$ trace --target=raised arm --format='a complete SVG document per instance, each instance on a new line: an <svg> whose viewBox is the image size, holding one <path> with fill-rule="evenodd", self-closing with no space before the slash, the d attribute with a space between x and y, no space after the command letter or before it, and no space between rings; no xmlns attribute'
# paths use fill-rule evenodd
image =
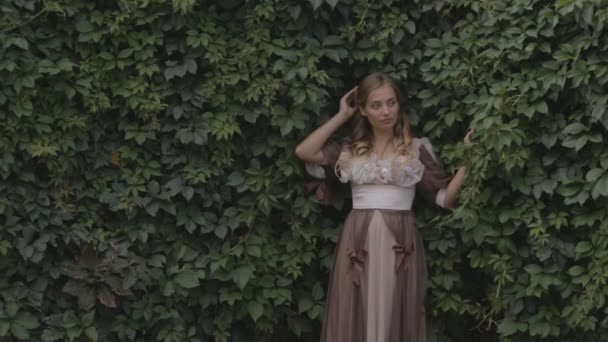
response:
<svg viewBox="0 0 608 342"><path fill-rule="evenodd" d="M331 135L341 126L351 118L355 111L355 99L357 87L355 87L343 96L340 101L340 110L329 120L315 130L296 146L295 153L298 158L309 163L321 163L324 159L322 148Z"/></svg>

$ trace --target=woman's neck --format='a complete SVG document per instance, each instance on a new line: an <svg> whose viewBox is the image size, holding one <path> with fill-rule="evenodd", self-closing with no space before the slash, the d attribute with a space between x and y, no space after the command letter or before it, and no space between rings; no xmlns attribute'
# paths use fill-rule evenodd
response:
<svg viewBox="0 0 608 342"><path fill-rule="evenodd" d="M374 135L372 141L373 150L380 158L384 159L388 155L392 154L392 150L393 149L389 148L392 142L394 135L392 131L386 132L388 131L374 131Z"/></svg>
<svg viewBox="0 0 608 342"><path fill-rule="evenodd" d="M395 134L391 131L393 130L389 131L374 130L374 132L372 140L372 144L376 145L377 146L385 146L391 142Z"/></svg>

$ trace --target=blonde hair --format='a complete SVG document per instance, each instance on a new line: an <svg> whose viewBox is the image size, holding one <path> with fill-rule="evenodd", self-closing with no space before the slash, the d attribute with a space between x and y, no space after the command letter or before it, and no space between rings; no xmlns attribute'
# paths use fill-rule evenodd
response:
<svg viewBox="0 0 608 342"><path fill-rule="evenodd" d="M400 90L394 80L384 73L377 72L369 75L362 80L358 86L355 103L356 111L354 115L354 127L351 139L352 139L351 152L354 157L364 157L370 154L373 148L373 130L367 118L361 114L360 108L364 108L371 92L385 85L389 85L394 91L401 110L402 102L402 98ZM392 141L396 155L409 157L413 157L413 153L410 149L411 135L409 123L405 112L401 112L394 127L394 136Z"/></svg>

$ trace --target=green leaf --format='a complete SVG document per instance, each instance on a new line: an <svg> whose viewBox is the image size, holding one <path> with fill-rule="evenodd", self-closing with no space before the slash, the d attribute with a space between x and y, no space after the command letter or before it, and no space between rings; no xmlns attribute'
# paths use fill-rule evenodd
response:
<svg viewBox="0 0 608 342"><path fill-rule="evenodd" d="M76 28L78 32L83 33L87 33L93 31L94 27L93 26L90 22L85 20L86 19L80 19L76 24Z"/></svg>
<svg viewBox="0 0 608 342"><path fill-rule="evenodd" d="M575 252L578 254L583 254L591 250L593 246L592 246L590 242L586 241L581 241L576 245Z"/></svg>
<svg viewBox="0 0 608 342"><path fill-rule="evenodd" d="M599 197L600 196L608 196L608 174L597 180L592 190L592 196L594 199Z"/></svg>
<svg viewBox="0 0 608 342"><path fill-rule="evenodd" d="M528 324L514 321L510 318L506 318L499 323L497 330L499 334L503 337L510 336L518 332L523 332L527 330Z"/></svg>
<svg viewBox="0 0 608 342"><path fill-rule="evenodd" d="M27 40L23 38L15 38L12 40L12 44L19 47L24 50L28 50L29 49L29 45Z"/></svg>
<svg viewBox="0 0 608 342"><path fill-rule="evenodd" d="M309 310L313 305L313 303L311 299L306 297L301 297L298 304L298 311L300 314Z"/></svg>
<svg viewBox="0 0 608 342"><path fill-rule="evenodd" d="M566 272L570 275L574 277L576 277L584 273L585 269L582 267L577 265L572 267Z"/></svg>
<svg viewBox="0 0 608 342"><path fill-rule="evenodd" d="M301 11L301 6L299 5L294 5L289 7L289 13L293 20L297 20L299 18Z"/></svg>
<svg viewBox="0 0 608 342"><path fill-rule="evenodd" d="M247 246L246 249L247 253L252 256L259 257L261 256L261 249L259 246L251 245L249 246Z"/></svg>
<svg viewBox="0 0 608 342"><path fill-rule="evenodd" d="M182 194L186 200L190 200L192 197L194 193L194 188L187 186L182 189Z"/></svg>
<svg viewBox="0 0 608 342"><path fill-rule="evenodd" d="M182 287L187 289L192 288L199 286L199 283L198 274L196 271L188 270L184 270L175 275L174 280L174 281Z"/></svg>
<svg viewBox="0 0 608 342"><path fill-rule="evenodd" d="M14 322L18 323L26 329L31 330L37 328L39 325L38 319L35 316L28 312L20 312L16 317Z"/></svg>
<svg viewBox="0 0 608 342"><path fill-rule="evenodd" d="M432 48L437 49L442 47L442 41L436 38L432 38L427 40L426 39L425 43L428 47Z"/></svg>
<svg viewBox="0 0 608 342"><path fill-rule="evenodd" d="M162 292L163 296L170 296L175 293L175 284L173 281L169 280L167 281L166 281L162 289Z"/></svg>
<svg viewBox="0 0 608 342"><path fill-rule="evenodd" d="M98 339L98 334L95 326L88 326L84 331L85 335L91 339L93 341L97 341Z"/></svg>
<svg viewBox="0 0 608 342"><path fill-rule="evenodd" d="M416 27L415 23L411 21L407 21L404 25L405 29L412 35L416 33Z"/></svg>
<svg viewBox="0 0 608 342"><path fill-rule="evenodd" d="M224 225L218 225L214 230L215 235L221 239L224 239L228 231L228 228Z"/></svg>
<svg viewBox="0 0 608 342"><path fill-rule="evenodd" d="M240 289L244 289L248 282L252 277L255 269L253 265L246 265L248 266L244 266L240 267L233 271L232 276L233 280Z"/></svg>
<svg viewBox="0 0 608 342"><path fill-rule="evenodd" d="M60 72L60 69L51 61L47 59L45 59L40 62L38 66L38 72L42 73L46 73L52 75L56 74Z"/></svg>
<svg viewBox="0 0 608 342"><path fill-rule="evenodd" d="M7 334L10 328L10 322L9 320L0 318L0 337L5 337Z"/></svg>
<svg viewBox="0 0 608 342"><path fill-rule="evenodd" d="M546 114L548 113L548 107L546 102L545 101L541 101L535 104L536 111L537 111L541 113Z"/></svg>
<svg viewBox="0 0 608 342"><path fill-rule="evenodd" d="M586 178L587 182L592 183L596 181L605 171L603 169L597 168L593 168L586 174Z"/></svg>
<svg viewBox="0 0 608 342"><path fill-rule="evenodd" d="M588 128L584 125L580 123L573 123L569 125L562 131L566 134L571 135L577 134L587 129Z"/></svg>
<svg viewBox="0 0 608 342"><path fill-rule="evenodd" d="M534 275L538 274L542 272L542 268L539 265L535 264L530 264L526 266L523 268L527 271L526 272L532 275Z"/></svg>
<svg viewBox="0 0 608 342"><path fill-rule="evenodd" d="M336 6L339 0L325 0L327 4L328 3L333 9Z"/></svg>
<svg viewBox="0 0 608 342"><path fill-rule="evenodd" d="M10 297L8 297L12 299L10 299L6 301L5 307L4 309L8 318L14 318L16 315L19 309L17 302Z"/></svg>
<svg viewBox="0 0 608 342"><path fill-rule="evenodd" d="M74 65L70 60L64 57L65 58L61 58L57 63L57 66L60 70L65 71L71 71Z"/></svg>
<svg viewBox="0 0 608 342"><path fill-rule="evenodd" d="M48 327L44 329L42 334L41 337L44 342L51 342L56 341L61 339L65 336L64 332L56 328L50 327Z"/></svg>
<svg viewBox="0 0 608 342"><path fill-rule="evenodd" d="M29 339L30 335L28 329L19 323L14 321L11 325L11 332L13 336L20 340L25 340Z"/></svg>
<svg viewBox="0 0 608 342"><path fill-rule="evenodd" d="M81 321L83 326L89 326L93 323L95 314L95 310L93 310L87 313L82 316Z"/></svg>
<svg viewBox="0 0 608 342"><path fill-rule="evenodd" d="M247 308L250 315L253 320L256 321L260 318L264 311L263 305L262 305L255 301L250 301L248 304Z"/></svg>
<svg viewBox="0 0 608 342"><path fill-rule="evenodd" d="M68 339L73 340L81 335L83 331L82 328L78 327L72 327L66 329L66 332Z"/></svg>
<svg viewBox="0 0 608 342"><path fill-rule="evenodd" d="M313 10L317 10L320 7L324 0L309 0L309 1L313 7Z"/></svg>

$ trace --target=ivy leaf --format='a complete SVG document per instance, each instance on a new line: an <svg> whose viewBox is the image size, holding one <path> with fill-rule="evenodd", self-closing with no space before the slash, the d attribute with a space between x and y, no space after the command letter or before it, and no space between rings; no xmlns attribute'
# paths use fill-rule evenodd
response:
<svg viewBox="0 0 608 342"><path fill-rule="evenodd" d="M5 337L10 329L10 321L5 319L0 319L0 337Z"/></svg>
<svg viewBox="0 0 608 342"><path fill-rule="evenodd" d="M313 305L313 303L311 299L306 297L301 297L298 304L298 310L300 314L309 310Z"/></svg>
<svg viewBox="0 0 608 342"><path fill-rule="evenodd" d="M582 267L577 265L572 267L568 270L568 274L574 277L576 277L584 273L585 269Z"/></svg>
<svg viewBox="0 0 608 342"><path fill-rule="evenodd" d="M257 321L261 315L262 315L264 310L263 305L262 305L255 301L250 301L248 304L247 308L250 315L253 320L257 322Z"/></svg>
<svg viewBox="0 0 608 342"><path fill-rule="evenodd" d="M52 327L48 327L44 329L42 334L41 337L44 342L52 342L60 339L64 337L65 333L62 331L56 328Z"/></svg>
<svg viewBox="0 0 608 342"><path fill-rule="evenodd" d="M116 308L116 296L110 291L108 287L102 287L97 294L97 298L99 299L100 303L107 307L112 308Z"/></svg>
<svg viewBox="0 0 608 342"><path fill-rule="evenodd" d="M317 10L320 7L324 0L309 0L309 1L313 7L313 10Z"/></svg>
<svg viewBox="0 0 608 342"><path fill-rule="evenodd" d="M190 270L184 270L175 275L174 280L174 281L182 287L187 289L192 288L199 286L199 280L197 272Z"/></svg>
<svg viewBox="0 0 608 342"><path fill-rule="evenodd" d="M535 264L530 264L524 267L524 268L528 274L529 273L531 275L535 275L540 273L542 272L542 268L539 265Z"/></svg>
<svg viewBox="0 0 608 342"><path fill-rule="evenodd" d="M593 168L586 174L586 178L587 182L592 183L596 181L604 172L605 171L599 168Z"/></svg>
<svg viewBox="0 0 608 342"><path fill-rule="evenodd" d="M412 35L416 33L416 25L415 23L411 21L407 21L404 26L407 31Z"/></svg>
<svg viewBox="0 0 608 342"><path fill-rule="evenodd" d="M93 324L95 314L95 310L93 310L87 313L82 316L81 321L84 326L89 326L92 324Z"/></svg>
<svg viewBox="0 0 608 342"><path fill-rule="evenodd" d="M24 50L28 50L29 49L29 45L27 40L23 38L19 37L20 38L15 38L12 40L12 44L19 47Z"/></svg>
<svg viewBox="0 0 608 342"><path fill-rule="evenodd" d="M87 33L93 31L94 28L92 24L88 21L84 19L80 19L76 24L76 30L81 33Z"/></svg>
<svg viewBox="0 0 608 342"><path fill-rule="evenodd" d="M15 300L10 297L9 298L6 303L4 309L8 318L14 318L19 310L19 306Z"/></svg>
<svg viewBox="0 0 608 342"><path fill-rule="evenodd" d="M98 339L98 335L96 327L92 326L88 327L84 330L85 335L91 339L93 341L97 341Z"/></svg>
<svg viewBox="0 0 608 342"><path fill-rule="evenodd" d="M577 134L587 129L586 126L580 123L572 123L564 128L563 132L566 134L571 135Z"/></svg>
<svg viewBox="0 0 608 342"><path fill-rule="evenodd" d="M182 194L186 200L190 200L192 197L194 193L194 189L192 187L188 186L189 187L184 187L182 190Z"/></svg>
<svg viewBox="0 0 608 342"><path fill-rule="evenodd" d="M331 9L335 8L335 7L339 1L340 0L326 0L326 4L327 3L333 8Z"/></svg>
<svg viewBox="0 0 608 342"><path fill-rule="evenodd" d="M252 277L255 269L253 265L246 265L248 266L244 266L240 267L233 271L232 276L233 280L241 290L244 289L248 282Z"/></svg>
<svg viewBox="0 0 608 342"><path fill-rule="evenodd" d="M581 241L576 245L575 252L578 254L583 254L591 250L592 248L592 244L587 241Z"/></svg>
<svg viewBox="0 0 608 342"><path fill-rule="evenodd" d="M18 314L14 321L14 323L18 323L25 328L25 329L30 330L37 328L39 325L38 319L35 316L28 312L23 312Z"/></svg>
<svg viewBox="0 0 608 342"><path fill-rule="evenodd" d="M499 334L504 337L510 336L518 332L525 332L529 324L525 323L516 322L510 318L506 318L499 323L497 329Z"/></svg>
<svg viewBox="0 0 608 342"><path fill-rule="evenodd" d="M301 6L299 5L293 5L295 6L290 6L289 9L290 16L291 16L293 20L297 20L299 18L301 11Z"/></svg>
<svg viewBox="0 0 608 342"><path fill-rule="evenodd" d="M19 323L14 321L11 325L11 332L14 336L20 340L26 340L30 337L28 329Z"/></svg>
<svg viewBox="0 0 608 342"><path fill-rule="evenodd" d="M253 245L249 245L246 249L247 253L252 256L259 257L261 256L261 248L258 246Z"/></svg>
<svg viewBox="0 0 608 342"><path fill-rule="evenodd" d="M599 197L600 196L607 196L608 198L608 174L597 180L592 190L592 197L595 199Z"/></svg>

